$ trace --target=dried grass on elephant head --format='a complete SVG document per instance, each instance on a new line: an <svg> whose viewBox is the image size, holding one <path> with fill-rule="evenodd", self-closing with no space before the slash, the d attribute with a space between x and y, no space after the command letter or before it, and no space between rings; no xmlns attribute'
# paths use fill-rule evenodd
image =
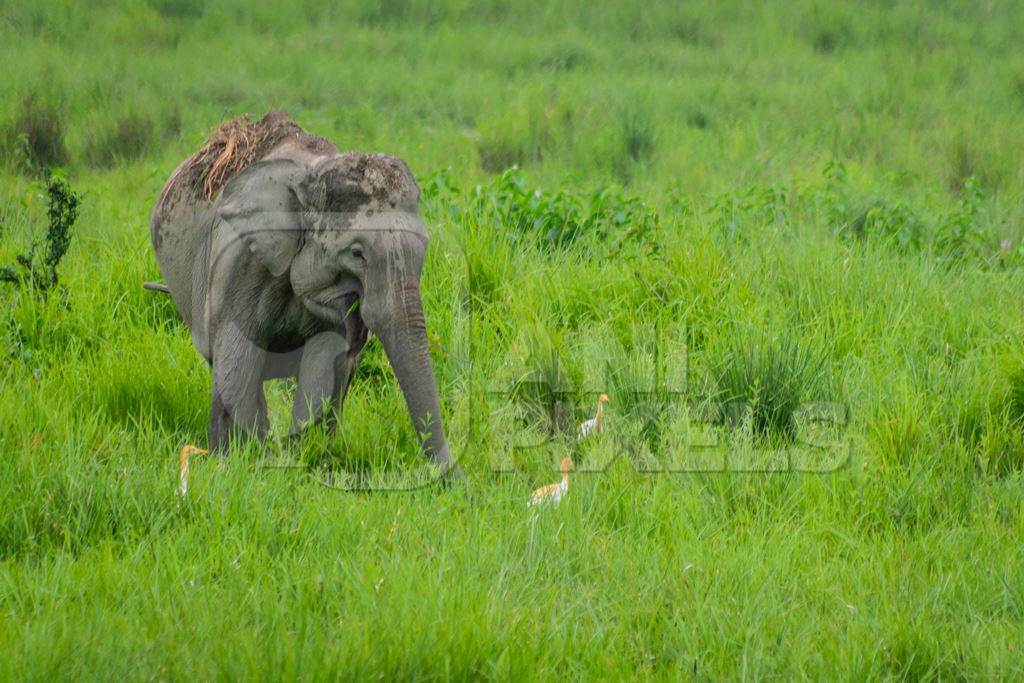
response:
<svg viewBox="0 0 1024 683"><path fill-rule="evenodd" d="M158 201L158 206L163 206L172 196L186 192L198 199L211 200L233 176L264 157L281 144L291 141L313 153L328 153L337 151L335 145L325 138L308 134L285 111L273 110L253 124L247 114L223 122L198 151L183 162L168 181Z"/></svg>

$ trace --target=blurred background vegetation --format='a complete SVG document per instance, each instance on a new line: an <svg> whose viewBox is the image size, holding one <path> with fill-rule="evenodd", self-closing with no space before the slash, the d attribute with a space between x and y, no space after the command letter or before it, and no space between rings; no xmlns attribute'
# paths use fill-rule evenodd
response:
<svg viewBox="0 0 1024 683"><path fill-rule="evenodd" d="M154 0L148 3L6 2L0 17L5 75L0 85L7 162L31 168L45 163L97 169L142 158L174 159L193 149L220 119L282 107L312 130L335 138L343 148L386 149L405 158L419 172L450 166L461 177L479 178L517 164L531 169L544 183L612 179L662 191L705 192L816 175L826 161L837 157L879 182L920 193L945 188L955 193L971 175L989 192L1019 191L1023 178L1017 150L1024 146L1024 61L1018 48L1024 9L1014 2L948 2L626 3L561 2L535 5L441 0L391 1L367 5L328 2L260 3Z"/></svg>

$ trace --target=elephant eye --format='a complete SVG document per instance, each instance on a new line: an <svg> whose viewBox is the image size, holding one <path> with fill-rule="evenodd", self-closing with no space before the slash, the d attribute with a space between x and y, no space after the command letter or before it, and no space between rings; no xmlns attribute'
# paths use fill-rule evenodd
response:
<svg viewBox="0 0 1024 683"><path fill-rule="evenodd" d="M350 248L350 252L353 257L361 261L365 261L365 259L362 247L358 245L354 245Z"/></svg>

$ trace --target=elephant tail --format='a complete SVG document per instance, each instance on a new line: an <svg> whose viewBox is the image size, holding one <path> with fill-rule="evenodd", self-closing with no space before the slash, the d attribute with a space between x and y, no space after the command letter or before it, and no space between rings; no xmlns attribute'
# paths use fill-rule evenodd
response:
<svg viewBox="0 0 1024 683"><path fill-rule="evenodd" d="M143 288L150 291L166 293L170 293L170 289L162 283L156 282L143 282Z"/></svg>

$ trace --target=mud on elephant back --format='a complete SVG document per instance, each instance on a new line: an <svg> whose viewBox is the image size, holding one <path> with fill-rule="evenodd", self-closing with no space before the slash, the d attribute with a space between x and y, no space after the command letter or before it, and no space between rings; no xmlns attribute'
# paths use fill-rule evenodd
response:
<svg viewBox="0 0 1024 683"><path fill-rule="evenodd" d="M282 111L272 111L254 124L246 116L224 122L203 146L176 169L162 190L151 217L152 242L165 284L149 286L169 293L189 329L196 350L212 365L210 447L223 452L232 436L265 436L269 424L262 383L270 378L297 378L291 430L294 436L312 424L335 421L370 331L378 336L393 368L425 453L446 478L462 477L445 439L436 380L429 353L419 282L428 236L418 208L419 188L406 163L391 155L339 151L330 140L308 134Z"/></svg>

